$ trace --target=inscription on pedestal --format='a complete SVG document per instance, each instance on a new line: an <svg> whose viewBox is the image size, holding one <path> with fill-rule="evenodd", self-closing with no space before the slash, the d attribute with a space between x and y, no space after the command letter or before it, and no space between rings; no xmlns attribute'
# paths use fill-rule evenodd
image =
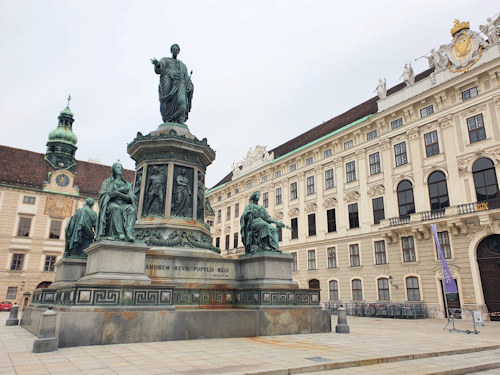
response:
<svg viewBox="0 0 500 375"><path fill-rule="evenodd" d="M157 263L153 263L146 259L145 270L146 275L150 277L174 277L185 278L218 279L234 279L235 275L233 264L223 265L205 265L201 266L190 264L179 264Z"/></svg>

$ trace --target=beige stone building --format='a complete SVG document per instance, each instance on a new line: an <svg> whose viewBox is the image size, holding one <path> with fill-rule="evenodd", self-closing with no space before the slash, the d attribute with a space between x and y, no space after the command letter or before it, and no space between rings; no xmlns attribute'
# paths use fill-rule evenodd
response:
<svg viewBox="0 0 500 375"><path fill-rule="evenodd" d="M494 313L500 311L500 198L498 184L500 172L500 45L485 40L466 23L456 22L452 29L452 42L431 53L429 69L415 76L410 66L406 67L403 83L386 90L384 82L380 81L377 96L267 152L264 147L257 146L221 181L206 193L215 214L212 229L214 244L230 255L242 252L239 218L254 191L261 191L260 202L274 219L282 221L293 229L280 231L280 248L294 257L293 276L301 288L320 288L322 302L425 303L431 316L445 316L441 266L429 224L436 224L444 255L458 287L458 295L448 295L448 306Z"/></svg>
<svg viewBox="0 0 500 375"><path fill-rule="evenodd" d="M76 160L75 155L77 138L72 131L73 115L67 106L60 114L57 128L50 133L45 154L4 146L0 147L0 301L7 300L21 304L37 288L47 287L55 278L55 263L62 257L64 250L64 230L69 219L77 208L83 207L85 198L97 198L102 181L110 176L110 166ZM134 171L125 170L124 175L128 181L133 181Z"/></svg>

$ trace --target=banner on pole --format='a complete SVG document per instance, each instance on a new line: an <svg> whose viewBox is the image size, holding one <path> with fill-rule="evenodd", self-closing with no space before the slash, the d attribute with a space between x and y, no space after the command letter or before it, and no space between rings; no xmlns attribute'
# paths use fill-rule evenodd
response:
<svg viewBox="0 0 500 375"><path fill-rule="evenodd" d="M453 278L448 266L445 258L442 252L437 233L436 226L435 224L431 224L431 227L441 263L442 267L442 273L443 281L445 288L445 293L448 294L454 293L458 293L457 286Z"/></svg>

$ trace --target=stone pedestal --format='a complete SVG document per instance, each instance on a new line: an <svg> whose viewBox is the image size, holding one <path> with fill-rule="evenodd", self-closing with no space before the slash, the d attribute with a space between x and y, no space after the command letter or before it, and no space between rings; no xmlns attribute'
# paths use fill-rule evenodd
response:
<svg viewBox="0 0 500 375"><path fill-rule="evenodd" d="M337 324L335 329L336 333L350 333L350 328L347 323L347 317L346 310L344 307L340 307L337 311L338 317L338 324Z"/></svg>
<svg viewBox="0 0 500 375"><path fill-rule="evenodd" d="M243 288L298 288L297 283L292 280L292 273L291 268L292 258L289 254L273 253L262 253L254 255L244 255L239 258L239 265L236 279L238 282L238 287Z"/></svg>
<svg viewBox="0 0 500 375"><path fill-rule="evenodd" d="M87 258L79 258L67 257L63 258L56 263L56 272L55 281L50 287L64 287L65 285L69 285L73 283L79 279L85 274L87 262Z"/></svg>
<svg viewBox="0 0 500 375"><path fill-rule="evenodd" d="M43 313L41 317L38 335L38 338L34 341L33 346L33 353L39 353L56 351L58 349L59 341L58 337L56 335L56 329L57 315L50 305L48 310Z"/></svg>
<svg viewBox="0 0 500 375"><path fill-rule="evenodd" d="M9 317L6 322L6 326L11 326L18 325L19 323L18 314L19 306L17 305L13 305L11 308L10 314Z"/></svg>
<svg viewBox="0 0 500 375"><path fill-rule="evenodd" d="M142 243L136 243L104 240L94 244L85 250L88 256L85 275L78 280L77 284L93 285L98 284L143 285L149 285L152 281L144 274L145 266L145 255L149 247Z"/></svg>

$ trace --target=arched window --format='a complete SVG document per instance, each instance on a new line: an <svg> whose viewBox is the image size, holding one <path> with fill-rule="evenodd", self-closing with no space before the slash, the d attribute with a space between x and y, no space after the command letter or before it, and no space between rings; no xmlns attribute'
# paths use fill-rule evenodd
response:
<svg viewBox="0 0 500 375"><path fill-rule="evenodd" d="M355 301L362 300L362 284L360 279L353 279L352 282L352 299Z"/></svg>
<svg viewBox="0 0 500 375"><path fill-rule="evenodd" d="M408 301L420 301L419 285L418 278L416 277L409 277L407 278L406 279L406 285L407 291Z"/></svg>
<svg viewBox="0 0 500 375"><path fill-rule="evenodd" d="M329 281L329 299L332 300L339 300L338 287L338 281L334 280L330 280L332 281Z"/></svg>
<svg viewBox="0 0 500 375"><path fill-rule="evenodd" d="M496 173L493 162L487 158L479 158L473 165L472 170L473 174L476 193L477 201L493 200L497 200L499 197L499 191ZM498 206L490 207L491 208L495 208Z"/></svg>
<svg viewBox="0 0 500 375"><path fill-rule="evenodd" d="M309 289L320 289L320 281L316 279L310 279L308 285L309 285Z"/></svg>
<svg viewBox="0 0 500 375"><path fill-rule="evenodd" d="M436 172L431 173L428 179L428 185L430 201L431 206L431 210L434 210L442 208L449 207L449 200L447 186L446 182L446 178L443 172L439 171L434 171Z"/></svg>
<svg viewBox="0 0 500 375"><path fill-rule="evenodd" d="M389 286L389 282L387 278L379 278L377 281L378 293L378 297L379 301L389 301L390 299Z"/></svg>
<svg viewBox="0 0 500 375"><path fill-rule="evenodd" d="M411 213L415 213L415 208L414 201L413 190L411 182L407 180L403 180L398 184L397 191L398 198L399 212L400 217L408 217Z"/></svg>

